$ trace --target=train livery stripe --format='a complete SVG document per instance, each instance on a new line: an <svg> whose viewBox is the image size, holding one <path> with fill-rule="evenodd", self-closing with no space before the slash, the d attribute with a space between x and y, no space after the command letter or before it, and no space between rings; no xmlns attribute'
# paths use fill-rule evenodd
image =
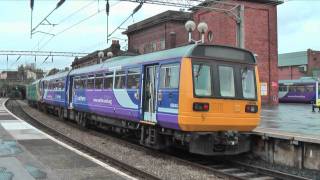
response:
<svg viewBox="0 0 320 180"><path fill-rule="evenodd" d="M170 108L168 108L158 107L158 112L170 113L174 114L178 114L178 109Z"/></svg>
<svg viewBox="0 0 320 180"><path fill-rule="evenodd" d="M126 89L114 89L113 91L116 99L120 105L121 106L125 108L138 109L138 105L134 104L128 94Z"/></svg>

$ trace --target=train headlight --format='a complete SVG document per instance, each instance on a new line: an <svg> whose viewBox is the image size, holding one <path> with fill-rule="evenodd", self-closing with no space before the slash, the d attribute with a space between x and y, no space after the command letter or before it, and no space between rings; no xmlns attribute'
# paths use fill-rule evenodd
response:
<svg viewBox="0 0 320 180"><path fill-rule="evenodd" d="M193 110L196 111L209 111L209 103L202 103L194 102L193 105Z"/></svg>
<svg viewBox="0 0 320 180"><path fill-rule="evenodd" d="M258 111L258 106L256 105L246 105L245 108L245 112L250 113L257 113Z"/></svg>

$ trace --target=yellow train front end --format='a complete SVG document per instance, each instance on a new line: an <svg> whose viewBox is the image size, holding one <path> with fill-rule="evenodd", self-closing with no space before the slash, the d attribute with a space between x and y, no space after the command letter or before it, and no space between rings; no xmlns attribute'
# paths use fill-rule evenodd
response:
<svg viewBox="0 0 320 180"><path fill-rule="evenodd" d="M235 97L222 97L216 98L213 94L207 93L207 96L197 96L195 92L194 85L195 82L193 78L192 60L189 58L185 58L181 64L181 70L182 68L180 79L180 86L179 93L180 91L179 104L179 126L184 131L202 132L223 131L230 131L247 132L251 131L259 125L260 119L261 104L260 91L257 90L260 88L257 66L251 66L254 70L254 86L252 98L243 99ZM220 82L224 84L229 82ZM199 109L198 109L194 106L199 106ZM215 88L213 84L212 88ZM205 108L207 109L200 109Z"/></svg>
<svg viewBox="0 0 320 180"><path fill-rule="evenodd" d="M200 45L195 48L191 56L183 58L181 62L179 94L179 104L178 123L181 131L187 134L189 152L205 155L233 155L243 153L250 150L250 137L249 132L259 125L261 107L260 88L258 71L254 55L250 52L242 49L220 46Z"/></svg>

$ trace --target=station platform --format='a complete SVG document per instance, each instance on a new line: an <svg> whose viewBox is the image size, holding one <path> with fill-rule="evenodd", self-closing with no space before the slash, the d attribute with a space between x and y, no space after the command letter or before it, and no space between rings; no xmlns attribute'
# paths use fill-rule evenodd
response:
<svg viewBox="0 0 320 180"><path fill-rule="evenodd" d="M0 99L0 180L22 180L55 179L59 180L63 179L67 180L78 179L93 179L97 180L101 179L114 179L118 180L127 179L136 179L114 168L67 145L42 132L34 127L21 120L8 112L4 105L5 99Z"/></svg>
<svg viewBox="0 0 320 180"><path fill-rule="evenodd" d="M274 137L287 139L293 137L302 141L309 141L315 143L320 143L320 112L312 112L312 108L310 104L279 104L278 106L268 107L263 107L261 115L261 122L258 128L257 127L254 131L259 134L267 134Z"/></svg>

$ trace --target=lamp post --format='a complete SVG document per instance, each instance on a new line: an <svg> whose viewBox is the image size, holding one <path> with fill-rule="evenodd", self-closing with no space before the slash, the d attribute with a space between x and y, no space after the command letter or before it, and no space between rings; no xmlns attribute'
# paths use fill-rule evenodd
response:
<svg viewBox="0 0 320 180"><path fill-rule="evenodd" d="M202 43L204 43L204 35L207 30L208 30L208 26L205 22L201 22L198 24L197 29L201 34L201 40L193 40L192 37L192 31L194 31L196 27L196 25L194 21L190 20L186 22L185 27L185 28L188 32L188 42L191 43L193 42L197 44L201 42Z"/></svg>
<svg viewBox="0 0 320 180"><path fill-rule="evenodd" d="M102 51L98 52L99 63L102 63L102 58L104 57L104 53L105 52Z"/></svg>

